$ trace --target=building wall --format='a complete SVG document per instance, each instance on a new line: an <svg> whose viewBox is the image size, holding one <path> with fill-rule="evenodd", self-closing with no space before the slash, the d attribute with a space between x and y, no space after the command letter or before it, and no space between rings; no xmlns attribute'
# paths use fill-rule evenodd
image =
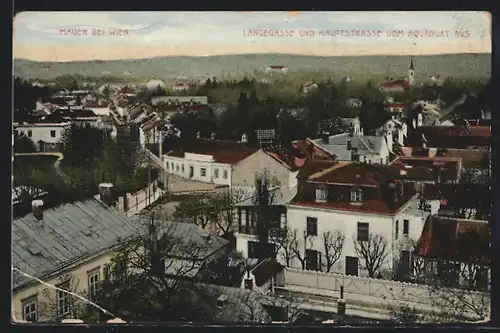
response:
<svg viewBox="0 0 500 333"><path fill-rule="evenodd" d="M290 180L290 170L261 150L260 150L244 159L234 166L232 176L232 184L236 186L247 187L253 187L255 183L255 177L256 173L260 173L266 171L279 182L280 185L289 186Z"/></svg>
<svg viewBox="0 0 500 333"><path fill-rule="evenodd" d="M69 123L64 123L60 124L42 124L20 125L14 125L15 130L20 134L22 133L33 141L37 147L40 140L47 143L58 143L62 138L64 130L71 124ZM55 131L53 138L50 131ZM31 130L31 136L28 135Z"/></svg>
<svg viewBox="0 0 500 333"><path fill-rule="evenodd" d="M308 242L308 248L316 250L322 253L322 263L325 264L325 248L323 236L325 232L329 232L334 233L338 231L342 232L345 236L344 245L341 256L338 262L332 268L330 272L345 273L345 260L346 256L358 257L355 251L354 242L357 237L357 226L358 222L365 222L369 223L369 233L375 235L380 235L386 237L388 244L389 254L384 264L384 270L392 270L393 266L393 259L398 257L393 255L404 249L401 242L408 238L418 240L423 228L424 220L420 217L407 214L402 210L393 216L390 215L358 213L336 210L317 209L290 205L287 208L287 226L292 230L297 230L302 248L304 247L303 234L307 229L307 217L317 218L317 236L312 236ZM407 237L403 236L403 219L409 219L409 233ZM359 275L367 275L367 272L363 270L361 266L363 263L361 258L359 258ZM302 268L301 264L298 259L294 259L291 267L298 268ZM394 221L398 221L398 240L395 242L395 232L396 222Z"/></svg>
<svg viewBox="0 0 500 333"><path fill-rule="evenodd" d="M176 175L186 179L190 179L206 183L210 183L220 185L226 185L231 186L232 169L231 165L211 162L212 159L205 159L205 161L201 160L201 156L210 157L212 156L189 154L186 158L180 158L167 155L163 155L163 162L167 173ZM201 171L202 167L206 169L206 175L202 176ZM190 177L190 167L193 167L193 177ZM224 178L224 171L227 171L227 178ZM218 175L216 175L217 171L218 169Z"/></svg>
<svg viewBox="0 0 500 333"><path fill-rule="evenodd" d="M23 319L23 300L36 297L39 320L50 319L54 315L53 311L56 305L56 291L42 284L38 284L12 294L12 305L14 314L17 319ZM70 291L85 294L88 290L88 272L97 270L99 273L101 281L103 278L103 267L111 262L112 252L100 256L71 269L67 272L72 278L70 286ZM61 278L67 273L62 273L58 276L44 281L56 286L65 280Z"/></svg>

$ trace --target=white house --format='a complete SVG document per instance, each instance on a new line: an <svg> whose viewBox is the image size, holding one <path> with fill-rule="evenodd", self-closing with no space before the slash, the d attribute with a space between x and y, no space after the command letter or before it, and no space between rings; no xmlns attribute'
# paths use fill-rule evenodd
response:
<svg viewBox="0 0 500 333"><path fill-rule="evenodd" d="M337 261L329 271L354 275L367 275L363 255L355 250L355 242L368 243L370 238L376 235L382 236L386 245L387 258L378 273L388 276L403 252L409 250L409 240L419 240L426 219L429 213L417 209L415 189L412 184L402 184L397 180L397 176L390 167L372 165L361 163L332 163L330 167L320 171L316 169L314 163L308 163L299 173L299 190L296 196L287 207L286 225L289 233L295 235L300 258L304 259L304 267L297 256L291 257L292 267L327 271L327 254L325 244L334 244L337 239L336 235L343 235L344 241ZM278 256L284 265L284 254L282 250Z"/></svg>
<svg viewBox="0 0 500 333"><path fill-rule="evenodd" d="M231 186L232 185L233 173L238 163L258 151L258 148L250 148L244 143L207 139L195 139L187 145L173 150L162 156L163 161L166 172L188 179L208 183Z"/></svg>
<svg viewBox="0 0 500 333"><path fill-rule="evenodd" d="M85 200L52 208L45 208L42 200L33 201L33 212L13 220L12 225L13 278L12 283L12 309L16 318L32 322L42 321L57 317L65 318L71 311L69 294L49 288L24 274L34 276L63 289L84 294L93 297L97 293L99 285L106 276L106 268L119 242L140 235L140 230L135 222L95 199ZM66 229L61 229L57 216L64 216Z"/></svg>
<svg viewBox="0 0 500 333"><path fill-rule="evenodd" d="M353 131L331 136L325 136L322 138L311 140L313 144L331 154L336 156L336 160L341 161L358 161L371 164L388 164L390 160L390 154L393 150L393 141L392 132L388 132L381 136L369 136L358 134Z"/></svg>
<svg viewBox="0 0 500 333"><path fill-rule="evenodd" d="M288 72L289 68L286 66L281 65L279 66L270 66L266 67L265 71L269 73L280 73L285 74Z"/></svg>
<svg viewBox="0 0 500 333"><path fill-rule="evenodd" d="M387 121L379 130L380 135L383 135L383 133L392 133L392 137L395 142L404 147L405 138L409 137L408 136L408 127L406 123L399 120L395 118L392 118Z"/></svg>
<svg viewBox="0 0 500 333"><path fill-rule="evenodd" d="M64 131L72 124L70 122L50 123L42 123L24 123L20 124L16 123L13 124L14 130L18 132L18 134L23 135L31 139L36 146L39 151L60 151L60 146L59 144L63 136Z"/></svg>
<svg viewBox="0 0 500 333"><path fill-rule="evenodd" d="M171 86L172 91L177 91L177 92L181 91L185 91L189 88L188 87L187 85L183 83L178 83L180 84L175 84Z"/></svg>

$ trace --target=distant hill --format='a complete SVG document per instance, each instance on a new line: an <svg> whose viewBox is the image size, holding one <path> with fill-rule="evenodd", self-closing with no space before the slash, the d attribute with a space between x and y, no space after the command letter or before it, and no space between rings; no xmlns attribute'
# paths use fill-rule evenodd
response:
<svg viewBox="0 0 500 333"><path fill-rule="evenodd" d="M337 76L350 75L354 77L406 76L409 64L409 56L338 56L330 57L306 56L283 54L249 54L247 55L227 55L200 57L172 56L133 60L93 61L63 62L38 62L20 59L14 60L14 75L29 79L36 78L47 79L66 74L78 74L99 77L106 75L143 78L148 77L171 78L179 76L192 78L223 77L240 77L244 75L261 73L268 65L283 65L288 66L290 70L287 75L291 75L295 72L322 72ZM449 54L445 55L415 56L414 60L417 77L427 78L431 75L484 78L491 75L491 54Z"/></svg>

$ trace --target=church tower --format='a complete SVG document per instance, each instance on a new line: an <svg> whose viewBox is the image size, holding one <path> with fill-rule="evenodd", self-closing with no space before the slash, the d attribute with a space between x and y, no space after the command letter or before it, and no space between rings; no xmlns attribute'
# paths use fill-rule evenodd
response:
<svg viewBox="0 0 500 333"><path fill-rule="evenodd" d="M415 73L413 61L413 57L412 59L411 57L409 70L408 74L408 78L410 86L413 86L415 79L414 75Z"/></svg>

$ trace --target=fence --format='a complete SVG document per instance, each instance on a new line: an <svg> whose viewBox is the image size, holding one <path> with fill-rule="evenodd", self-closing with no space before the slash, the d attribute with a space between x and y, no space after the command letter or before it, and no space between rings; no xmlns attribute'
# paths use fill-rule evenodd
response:
<svg viewBox="0 0 500 333"><path fill-rule="evenodd" d="M490 302L490 296L486 293L476 292L468 290L461 290L449 288L445 288L439 291L429 286L425 285L370 278L302 270L290 268L286 268L285 272L284 287L291 286L318 289L318 294L323 290L340 292L340 287L343 286L345 293L378 298L388 300L406 302L410 301L433 307L443 304L446 300L449 304L443 306L451 306L452 301L451 298L455 298L460 302L466 303L469 305L473 304L478 307L489 306Z"/></svg>
<svg viewBox="0 0 500 333"><path fill-rule="evenodd" d="M149 186L134 193L128 193L123 197L118 197L118 208L122 211L128 214L134 214L138 213L145 208L160 198L165 192L157 186L157 181L155 181L151 183L150 182Z"/></svg>

